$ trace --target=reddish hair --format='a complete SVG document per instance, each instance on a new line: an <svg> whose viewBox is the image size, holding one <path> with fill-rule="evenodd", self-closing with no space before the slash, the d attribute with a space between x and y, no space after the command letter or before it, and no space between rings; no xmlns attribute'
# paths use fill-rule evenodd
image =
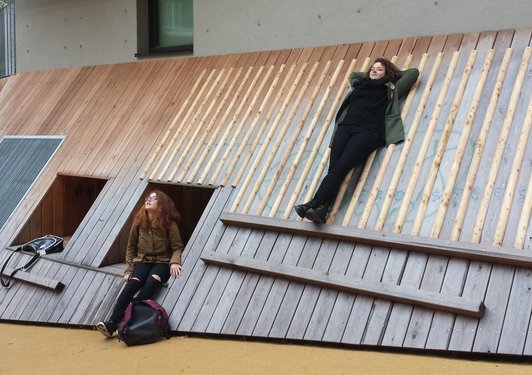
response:
<svg viewBox="0 0 532 375"><path fill-rule="evenodd" d="M372 66L376 63L381 63L384 67L386 72L385 75L387 77L392 81L397 81L401 76L401 72L399 68L389 60L381 57L374 60L374 62L372 63L367 71L367 76L369 76Z"/></svg>
<svg viewBox="0 0 532 375"><path fill-rule="evenodd" d="M138 224L142 226L146 226L166 230L173 221L177 223L181 220L181 215L177 210L174 201L166 194L159 190L153 190L146 195L146 198L155 193L157 197L157 209L152 216L152 220L150 220L147 211L143 205L139 208L134 218L134 224Z"/></svg>

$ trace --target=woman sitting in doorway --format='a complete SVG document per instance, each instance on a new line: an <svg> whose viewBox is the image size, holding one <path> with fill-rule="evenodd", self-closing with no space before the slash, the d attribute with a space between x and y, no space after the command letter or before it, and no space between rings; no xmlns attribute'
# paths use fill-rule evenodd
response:
<svg viewBox="0 0 532 375"><path fill-rule="evenodd" d="M112 337L124 315L126 309L138 291L136 299L141 300L151 299L164 283L168 281L170 276L178 277L182 274L181 259L183 245L177 223L180 219L180 215L170 197L161 191L153 190L145 199L145 203L137 212L134 218L128 241L125 264L124 280L126 284L118 297L109 320L98 323L96 327L101 333L108 337Z"/></svg>

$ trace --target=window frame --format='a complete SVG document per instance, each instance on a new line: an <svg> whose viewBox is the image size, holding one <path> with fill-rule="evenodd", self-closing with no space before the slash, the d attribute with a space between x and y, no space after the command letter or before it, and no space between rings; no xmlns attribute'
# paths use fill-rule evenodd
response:
<svg viewBox="0 0 532 375"><path fill-rule="evenodd" d="M161 26L159 22L159 2L156 0L150 0L146 2L139 3L138 10L138 36L139 40L138 45L139 53L137 53L135 57L150 56L161 54L184 53L193 53L193 48L194 44L179 45L162 47L158 47L159 41L159 31Z"/></svg>

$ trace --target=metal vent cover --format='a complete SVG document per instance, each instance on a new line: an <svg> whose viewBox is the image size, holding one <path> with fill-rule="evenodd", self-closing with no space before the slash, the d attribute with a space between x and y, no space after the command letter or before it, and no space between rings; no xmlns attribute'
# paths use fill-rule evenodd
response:
<svg viewBox="0 0 532 375"><path fill-rule="evenodd" d="M64 139L64 137L50 136L5 136L0 141L0 228L3 228L11 215L22 201L29 190L58 148Z"/></svg>

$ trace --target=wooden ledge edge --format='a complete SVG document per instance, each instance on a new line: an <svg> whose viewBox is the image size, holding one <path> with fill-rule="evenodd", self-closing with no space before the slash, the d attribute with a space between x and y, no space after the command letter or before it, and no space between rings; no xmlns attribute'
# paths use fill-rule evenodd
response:
<svg viewBox="0 0 532 375"><path fill-rule="evenodd" d="M273 276L343 291L350 293L362 294L398 302L421 306L432 309L478 318L482 318L485 312L485 306L483 301L448 295L408 287L369 281L326 272L286 265L261 261L231 255L211 253L200 257L205 263Z"/></svg>
<svg viewBox="0 0 532 375"><path fill-rule="evenodd" d="M454 241L450 241L424 237L368 230L361 230L356 228L325 224L316 224L309 222L230 213L224 211L219 218L224 224L229 225L266 230L305 236L317 237L381 247L461 258L491 263L532 268L532 256L525 254L522 250Z"/></svg>
<svg viewBox="0 0 532 375"><path fill-rule="evenodd" d="M28 283L37 286L52 290L56 292L61 292L65 285L61 282L53 279L38 275L32 274L28 272L20 270L12 277L12 279ZM2 277L6 277L12 273L15 269L8 267L6 267L2 276Z"/></svg>

